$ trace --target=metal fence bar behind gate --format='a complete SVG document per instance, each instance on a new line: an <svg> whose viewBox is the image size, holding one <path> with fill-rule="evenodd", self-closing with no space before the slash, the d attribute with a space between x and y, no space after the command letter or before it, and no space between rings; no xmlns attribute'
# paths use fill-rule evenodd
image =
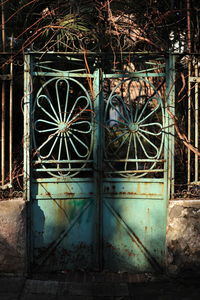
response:
<svg viewBox="0 0 200 300"><path fill-rule="evenodd" d="M200 75L199 60L199 56L191 56L188 65L188 142L194 145L196 151L194 154L188 147L188 158L187 179L189 188L193 185L199 185L200 178L199 169L199 153L198 155L199 147L199 101Z"/></svg>

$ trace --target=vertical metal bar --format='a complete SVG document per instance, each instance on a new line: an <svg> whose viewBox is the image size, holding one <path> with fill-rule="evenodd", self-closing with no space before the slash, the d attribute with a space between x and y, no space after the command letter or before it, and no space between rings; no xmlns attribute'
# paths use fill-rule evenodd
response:
<svg viewBox="0 0 200 300"><path fill-rule="evenodd" d="M198 140L199 136L198 129L198 119L199 115L198 106L198 83L195 83L195 146L197 150L198 148L199 143ZM198 168L199 170L198 163L198 155L199 154L195 153L195 182L199 181L198 180ZM195 77L198 77L198 63L196 60L195 65Z"/></svg>
<svg viewBox="0 0 200 300"><path fill-rule="evenodd" d="M102 110L103 107L102 94L100 90L100 70L96 70L94 76L94 91L95 97L94 106L95 116L96 116L94 128L94 153L93 151L94 159L94 175L96 194L96 265L97 269L102 270L103 255L102 228L102 172L103 150L102 140L103 142L102 133L103 135L102 115L103 111Z"/></svg>
<svg viewBox="0 0 200 300"><path fill-rule="evenodd" d="M191 61L189 61L188 68L188 141L190 144L191 140L191 85L190 81L191 71ZM191 152L189 148L188 149L188 157L187 174L187 181L189 185L191 181Z"/></svg>
<svg viewBox="0 0 200 300"><path fill-rule="evenodd" d="M174 182L175 178L174 167L174 144L175 140L174 138L175 132L173 124L173 120L168 116L167 117L167 123L168 129L166 139L166 145L165 150L167 150L166 156L167 166L168 174L166 175L169 179L165 179L169 182L166 184L168 187L168 198L170 195L174 195ZM175 112L175 59L175 55L170 54L167 62L166 69L166 93L167 97L166 102L167 107L174 116Z"/></svg>
<svg viewBox="0 0 200 300"><path fill-rule="evenodd" d="M190 8L190 0L187 0L187 5L186 3L187 7L187 39L188 43L187 47L188 45L187 49L188 47L188 52L191 53L191 23Z"/></svg>
<svg viewBox="0 0 200 300"><path fill-rule="evenodd" d="M2 99L1 112L1 175L2 187L5 183L5 81L3 78L2 82L2 86L1 101ZM5 37L5 26L4 7L3 0L1 0L1 8L2 12L1 17L2 30L1 28L2 36L2 49L4 53L5 51L6 40ZM2 69L2 73L4 76L5 68L6 67L3 67Z"/></svg>
<svg viewBox="0 0 200 300"><path fill-rule="evenodd" d="M30 201L30 146L31 148L30 141L30 115L31 95L32 90L31 85L31 58L29 54L24 55L24 197L26 201Z"/></svg>
<svg viewBox="0 0 200 300"><path fill-rule="evenodd" d="M31 184L30 161L30 151L31 147L30 128L30 111L32 94L32 90L31 69L32 71L31 62L31 57L29 54L25 54L24 59L24 115L24 154L24 200L28 201L27 206L27 225L26 232L28 244L26 250L26 266L27 272L30 272L31 266L33 259L33 253L32 236L31 232L32 228L32 216L31 201L30 203L31 197Z"/></svg>
<svg viewBox="0 0 200 300"><path fill-rule="evenodd" d="M2 108L1 117L1 175L2 187L5 183L5 82L3 79L2 84L2 92L1 97L2 101L1 110Z"/></svg>
<svg viewBox="0 0 200 300"><path fill-rule="evenodd" d="M175 175L175 130L173 125L173 121L171 119L170 130L171 132L170 137L171 149L170 153L171 157L170 159L171 163L171 191L172 195L174 195L174 191ZM176 57L175 55L171 55L170 60L170 68L171 84L170 103L171 108L171 112L175 115L175 63Z"/></svg>
<svg viewBox="0 0 200 300"><path fill-rule="evenodd" d="M5 51L6 45L6 41L5 26L5 22L4 7L4 0L1 0L1 4L2 18L1 17L2 21L1 24L2 40L2 49L4 53Z"/></svg>
<svg viewBox="0 0 200 300"><path fill-rule="evenodd" d="M167 60L166 58L166 90L165 109L165 126L166 130L164 142L164 159L165 157L164 168L165 172L164 173L164 197L165 213L164 215L165 217L163 221L166 229L167 227L167 211L168 203L170 195L170 181L171 177L170 166L171 165L169 156L170 150L169 136L170 130L169 125L171 121L170 122L170 117L166 110L170 110L171 109L169 99L171 83L170 76L170 60L169 56ZM165 245L165 254L166 252L166 243Z"/></svg>
<svg viewBox="0 0 200 300"><path fill-rule="evenodd" d="M10 96L10 100L9 123L9 167L10 181L11 186L12 184L12 156L13 148L12 150L13 130L13 94L13 58L11 54L10 72L11 79L10 80L10 93L9 98ZM10 43L11 53L13 50L13 35L11 38L11 45Z"/></svg>

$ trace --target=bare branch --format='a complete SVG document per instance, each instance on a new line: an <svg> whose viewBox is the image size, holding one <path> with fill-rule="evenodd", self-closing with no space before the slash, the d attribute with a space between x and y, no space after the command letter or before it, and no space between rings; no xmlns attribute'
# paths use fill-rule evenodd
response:
<svg viewBox="0 0 200 300"><path fill-rule="evenodd" d="M199 157L200 155L200 153L197 148L194 147L188 140L188 139L184 133L181 133L181 132L177 123L176 117L172 114L173 113L168 110L170 109L167 109L167 113L169 114L172 119L174 123L174 127L178 136L185 146L194 153L198 155Z"/></svg>

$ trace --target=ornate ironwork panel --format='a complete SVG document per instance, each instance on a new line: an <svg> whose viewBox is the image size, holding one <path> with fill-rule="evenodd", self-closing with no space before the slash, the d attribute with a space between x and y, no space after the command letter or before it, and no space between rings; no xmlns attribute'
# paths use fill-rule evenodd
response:
<svg viewBox="0 0 200 300"><path fill-rule="evenodd" d="M92 134L93 124L92 103L89 94L83 85L77 80L73 78L59 78L52 78L46 81L39 90L36 96L33 109L33 122L34 126L33 137L33 144L36 154L37 159L35 162L36 167L35 171L48 173L51 176L62 178L67 176L72 177L78 174L82 171L92 171L88 166L90 162L93 142L93 132Z"/></svg>
<svg viewBox="0 0 200 300"><path fill-rule="evenodd" d="M25 131L24 135L25 153L24 157L26 197L31 202L29 214L30 268L34 271L61 271L67 269L105 269L113 271L129 271L134 272L161 271L164 263L166 220L166 210L169 191L169 172L172 168L173 138L169 133L172 127L166 111L173 103L173 93L170 94L174 76L172 60L166 61L165 56L156 56L134 55L125 57L120 68L109 74L107 64L104 71L100 66L101 60L98 55L86 57L79 54L69 56L65 54L59 55L35 53L26 56L25 75Z"/></svg>
<svg viewBox="0 0 200 300"><path fill-rule="evenodd" d="M133 79L119 80L110 95L106 104L105 113L105 137L106 141L105 146L105 154L108 165L106 172L113 175L117 174L124 177L131 177L129 176L140 177L145 176L150 170L154 170L156 166L163 161L162 158L164 135L163 129L164 125L164 115L163 102L159 93L150 81L142 78L138 79ZM157 172L163 171L160 168Z"/></svg>

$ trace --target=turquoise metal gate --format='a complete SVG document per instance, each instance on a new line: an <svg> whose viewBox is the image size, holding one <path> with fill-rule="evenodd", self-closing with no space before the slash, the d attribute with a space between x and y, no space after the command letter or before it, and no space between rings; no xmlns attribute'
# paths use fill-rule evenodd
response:
<svg viewBox="0 0 200 300"><path fill-rule="evenodd" d="M26 58L25 75L25 152L24 160L25 170L26 199L30 200L29 220L30 260L31 270L38 269L42 271L58 271L68 269L98 269L121 270L134 272L153 271L161 271L164 261L167 203L169 191L169 147L172 142L169 137L170 125L165 109L172 104L172 88L170 88L174 74L168 63L168 75L166 83L166 66L164 57L137 57L131 61L131 66L134 71L117 72L108 74L95 67L91 75L83 68L84 60L63 55L62 59L48 54L40 61L41 54L28 54ZM168 92L168 97L162 96ZM75 63L76 69L71 68Z"/></svg>

